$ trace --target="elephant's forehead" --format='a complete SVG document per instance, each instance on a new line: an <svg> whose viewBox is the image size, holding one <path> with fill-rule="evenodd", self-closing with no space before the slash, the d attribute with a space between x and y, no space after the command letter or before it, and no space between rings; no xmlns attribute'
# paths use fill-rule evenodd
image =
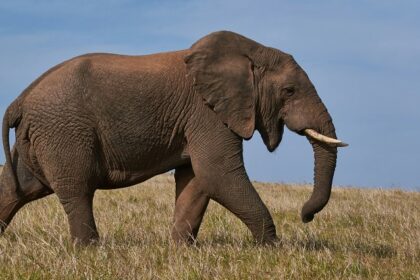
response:
<svg viewBox="0 0 420 280"><path fill-rule="evenodd" d="M300 67L296 67L296 65L290 64L285 64L287 65L283 65L274 71L272 71L270 76L269 77L273 82L281 84L287 83L291 83L291 84L299 82L304 81L304 75L302 75L302 71Z"/></svg>

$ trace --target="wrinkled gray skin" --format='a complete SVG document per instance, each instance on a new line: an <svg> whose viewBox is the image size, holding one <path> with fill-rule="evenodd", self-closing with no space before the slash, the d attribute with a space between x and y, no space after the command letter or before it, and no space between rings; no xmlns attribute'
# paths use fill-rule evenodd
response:
<svg viewBox="0 0 420 280"><path fill-rule="evenodd" d="M272 217L248 178L243 161L242 140L251 138L255 130L259 131L268 150L274 151L282 139L284 125L301 136L307 127L336 139L335 131L331 118L307 75L291 56L278 50L266 47L235 33L222 31L210 34L186 50L142 56L128 56L109 54L89 54L74 58L52 68L31 84L9 107L4 117L3 130L6 165L0 179L0 218L3 231L16 213L24 204L52 193L57 195L67 215L72 238L78 243L87 244L99 239L92 211L92 201L95 190L126 187L146 180L158 174L175 168L176 202L172 236L177 241L192 242L196 237L209 200L213 199L228 209L246 224L258 242L271 243L276 239L276 232ZM309 223L329 200L336 159L337 149L308 138L313 147L315 160L314 192L302 209L302 220ZM16 143L11 153L8 141L10 128L16 128Z"/></svg>

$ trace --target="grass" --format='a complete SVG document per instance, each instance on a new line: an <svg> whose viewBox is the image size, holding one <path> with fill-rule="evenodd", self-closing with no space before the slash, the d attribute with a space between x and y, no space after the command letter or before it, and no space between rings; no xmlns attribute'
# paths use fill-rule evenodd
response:
<svg viewBox="0 0 420 280"><path fill-rule="evenodd" d="M63 209L54 195L27 205L17 215L0 241L0 279L420 279L420 193L395 190L335 188L328 206L309 224L302 224L299 217L299 210L312 191L309 186L254 183L273 216L281 242L273 247L255 246L246 228L237 218L215 203L210 203L199 236L199 243L195 246L177 246L171 242L170 234L174 201L174 183L171 175L162 175L135 187L111 191L98 191L95 198L95 215L101 237L99 246L84 248L74 247L70 241L67 222Z"/></svg>

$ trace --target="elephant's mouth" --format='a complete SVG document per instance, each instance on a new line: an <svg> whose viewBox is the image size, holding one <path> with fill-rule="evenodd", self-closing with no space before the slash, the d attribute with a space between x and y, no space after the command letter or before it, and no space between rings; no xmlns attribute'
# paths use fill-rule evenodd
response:
<svg viewBox="0 0 420 280"><path fill-rule="evenodd" d="M313 129L308 128L300 130L296 133L302 136L306 136L323 143L327 144L328 146L335 147L344 147L348 146L348 144L338 139L332 138L319 133Z"/></svg>
<svg viewBox="0 0 420 280"><path fill-rule="evenodd" d="M305 136L305 131L304 133L305 129L301 129L297 130L294 132L301 136Z"/></svg>

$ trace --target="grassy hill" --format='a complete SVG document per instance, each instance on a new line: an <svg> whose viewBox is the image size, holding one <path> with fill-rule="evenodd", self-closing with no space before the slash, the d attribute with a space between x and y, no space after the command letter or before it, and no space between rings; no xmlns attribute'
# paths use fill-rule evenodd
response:
<svg viewBox="0 0 420 280"><path fill-rule="evenodd" d="M381 279L420 279L420 193L397 190L372 190L345 188L334 188L330 204L309 224L302 224L299 217L300 208L313 190L308 186L254 183L272 213L281 242L273 247L255 246L247 229L231 214L215 203L210 204L201 229L197 246L176 246L171 242L170 233L174 200L174 183L171 175L162 175L135 187L111 191L98 191L95 200L95 215L101 236L100 246L81 249L73 247L69 241L68 224L62 208L54 195L29 205L20 211L0 241L0 279L196 279L335 279L352 278Z"/></svg>

